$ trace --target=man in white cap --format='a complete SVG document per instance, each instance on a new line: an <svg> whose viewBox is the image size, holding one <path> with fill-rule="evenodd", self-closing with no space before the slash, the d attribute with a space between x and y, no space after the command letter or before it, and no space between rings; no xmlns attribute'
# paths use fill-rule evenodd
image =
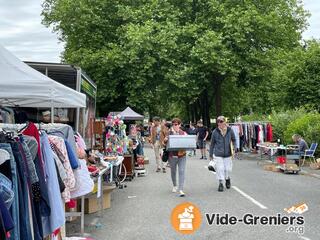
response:
<svg viewBox="0 0 320 240"><path fill-rule="evenodd" d="M216 163L216 167L215 165L217 179L219 180L219 184L218 191L220 192L224 191L224 186L223 184L225 180L226 189L229 189L231 186L230 174L232 170L232 163L233 147L235 144L236 139L233 130L227 126L226 121L224 116L218 116L217 121L218 127L212 132L210 148L209 156L211 161L214 155Z"/></svg>

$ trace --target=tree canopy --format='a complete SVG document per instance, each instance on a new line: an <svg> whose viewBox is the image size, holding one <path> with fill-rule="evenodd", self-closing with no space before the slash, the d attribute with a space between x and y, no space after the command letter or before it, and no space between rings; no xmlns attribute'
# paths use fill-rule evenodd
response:
<svg viewBox="0 0 320 240"><path fill-rule="evenodd" d="M139 110L167 117L178 115L193 121L202 118L208 125L211 118L222 113L231 115L252 110L269 111L273 105L269 104L273 88L279 86L278 80L282 73L287 77L280 82L294 81L287 90L291 92L282 100L289 106L296 107L289 100L301 84L293 80L302 73L296 70L289 73L278 67L279 61L288 62L285 55L294 50L305 51L301 46L301 33L305 30L308 13L303 9L300 1L295 0L136 0L45 0L43 4L43 23L52 27L66 44L63 61L82 66L96 82L98 86L98 107L100 116L109 111L123 109L127 104ZM309 73L316 75L312 70L317 60L305 55L305 67L309 66ZM311 84L318 79L309 75L299 78L304 84L307 80ZM309 98L302 97L297 105L304 104ZM305 91L304 96L309 95Z"/></svg>

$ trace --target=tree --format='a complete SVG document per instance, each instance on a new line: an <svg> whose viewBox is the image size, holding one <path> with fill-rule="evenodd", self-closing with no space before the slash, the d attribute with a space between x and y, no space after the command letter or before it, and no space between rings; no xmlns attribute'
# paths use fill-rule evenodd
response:
<svg viewBox="0 0 320 240"><path fill-rule="evenodd" d="M319 64L320 60L320 42L313 40L305 43L305 46L300 46L294 49L290 52L280 53L278 59L278 65L274 68L272 78L274 88L275 88L273 92L270 91L270 95L275 101L274 105L284 106L288 108L306 107L309 109L315 109L319 111L320 107L319 103L320 99L320 68ZM279 94L279 89L281 89L281 94Z"/></svg>
<svg viewBox="0 0 320 240"><path fill-rule="evenodd" d="M251 103L252 99L246 87L261 84L270 73L274 51L291 49L299 45L301 33L305 27L307 14L303 9L300 1L292 0L243 0L239 1L225 0L147 0L112 0L99 1L95 0L45 0L43 6L44 23L60 33L61 40L66 42L66 48L63 56L65 61L82 66L98 83L98 108L104 112L129 104L142 111L149 111L151 115L161 113L168 116L179 113L189 120L197 120L201 117L209 126L211 116L247 108ZM232 95L232 91L240 89L236 97ZM265 92L262 87L260 92Z"/></svg>

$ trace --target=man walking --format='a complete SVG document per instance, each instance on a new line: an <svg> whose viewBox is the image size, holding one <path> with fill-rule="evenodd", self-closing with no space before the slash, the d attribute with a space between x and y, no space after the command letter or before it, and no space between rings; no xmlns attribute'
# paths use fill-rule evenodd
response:
<svg viewBox="0 0 320 240"><path fill-rule="evenodd" d="M207 159L206 154L206 142L208 135L208 130L204 125L203 127L203 123L201 120L197 122L198 127L197 130L197 143L201 152L201 158L199 159Z"/></svg>
<svg viewBox="0 0 320 240"><path fill-rule="evenodd" d="M156 172L160 172L161 170L162 169L165 174L166 170L163 166L163 162L162 162L160 154L161 144L161 133L160 118L158 117L154 117L153 120L153 124L154 124L151 129L151 143L153 147L155 155L157 167Z"/></svg>
<svg viewBox="0 0 320 240"><path fill-rule="evenodd" d="M227 126L224 116L218 116L217 121L218 126L212 133L209 156L211 161L214 156L216 163L216 176L219 181L219 185L218 190L220 192L224 191L224 186L223 184L225 180L225 185L228 190L231 186L230 174L232 170L232 164L233 146L235 146L236 139L233 130Z"/></svg>
<svg viewBox="0 0 320 240"><path fill-rule="evenodd" d="M188 129L187 130L188 135L197 135L197 130L194 125L194 124L190 122L190 125ZM192 150L189 151L189 156L196 156L196 149Z"/></svg>

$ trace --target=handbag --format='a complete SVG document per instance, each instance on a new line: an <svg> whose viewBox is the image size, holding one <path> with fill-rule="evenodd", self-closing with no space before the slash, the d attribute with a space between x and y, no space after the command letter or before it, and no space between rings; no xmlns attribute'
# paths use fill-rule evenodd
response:
<svg viewBox="0 0 320 240"><path fill-rule="evenodd" d="M211 159L208 165L208 170L211 171L216 172L215 168L216 164L216 161L213 159L212 161Z"/></svg>
<svg viewBox="0 0 320 240"><path fill-rule="evenodd" d="M185 156L186 156L186 151L184 150L179 150L177 154L179 158L181 158Z"/></svg>
<svg viewBox="0 0 320 240"><path fill-rule="evenodd" d="M164 148L162 156L162 160L163 162L167 162L169 158L169 152L165 149Z"/></svg>

